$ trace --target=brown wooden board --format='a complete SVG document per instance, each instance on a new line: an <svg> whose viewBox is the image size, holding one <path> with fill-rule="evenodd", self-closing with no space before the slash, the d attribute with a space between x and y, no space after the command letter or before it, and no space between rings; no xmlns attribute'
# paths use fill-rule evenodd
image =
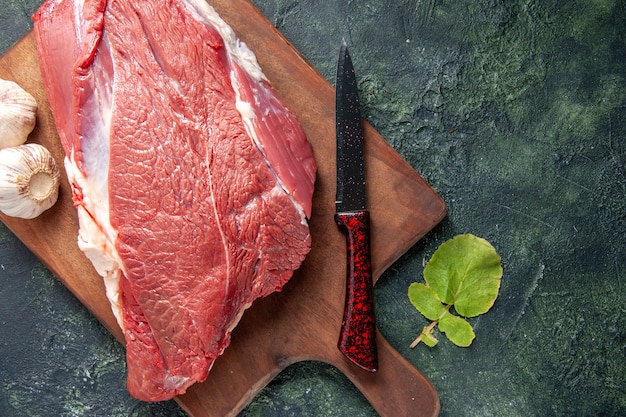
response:
<svg viewBox="0 0 626 417"><path fill-rule="evenodd" d="M336 348L343 308L345 289L345 238L334 222L335 160L334 109L334 90L248 0L221 0L210 2L256 54L264 71L285 103L297 115L312 143L318 166L318 173L311 220L312 249L304 264L282 291L256 302L246 313L232 335L232 343L216 362L207 380L194 386L176 400L189 414L196 417L236 415L279 372L292 363L305 360L317 360L336 366L354 383L382 416L433 416L439 413L439 400L431 383L387 343L379 332L378 341L380 370L376 373L365 372L349 362ZM410 165L400 157L372 127L365 124L367 193L372 225L371 232L372 265L375 279L445 216L445 204ZM35 220L23 220L0 215L1 219L118 339L123 342L122 334L111 312L102 281L76 244L78 224L69 186L64 175L58 203ZM43 89L33 33L29 33L0 58L0 78L15 80L38 100L37 126L28 140L46 145L62 167L64 156Z"/></svg>

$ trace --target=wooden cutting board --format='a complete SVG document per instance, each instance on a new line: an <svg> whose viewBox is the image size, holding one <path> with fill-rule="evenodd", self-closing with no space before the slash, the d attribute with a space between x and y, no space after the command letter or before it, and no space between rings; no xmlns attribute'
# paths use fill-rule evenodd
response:
<svg viewBox="0 0 626 417"><path fill-rule="evenodd" d="M191 415L196 417L237 415L273 377L290 364L305 360L317 360L336 366L354 383L382 416L436 416L439 410L439 400L433 387L426 378L388 344L379 332L378 341L380 371L373 374L360 369L346 360L336 347L342 315L345 290L345 238L333 221L335 181L334 90L248 0L220 0L209 2L256 54L264 71L288 107L297 115L312 143L318 166L318 174L311 220L312 249L304 264L282 291L256 302L246 313L232 335L232 343L215 364L207 380L194 386L176 401ZM385 141L371 126L365 125L366 170L368 201L372 221L371 240L373 272L375 279L444 217L446 208L442 200L425 182ZM76 245L78 222L65 175L57 205L34 220L21 220L0 215L1 219L121 342L123 336L110 310L101 279ZM14 80L37 98L39 105L37 126L28 140L46 145L61 166L64 156L43 89L33 35L31 31L0 58L0 78Z"/></svg>

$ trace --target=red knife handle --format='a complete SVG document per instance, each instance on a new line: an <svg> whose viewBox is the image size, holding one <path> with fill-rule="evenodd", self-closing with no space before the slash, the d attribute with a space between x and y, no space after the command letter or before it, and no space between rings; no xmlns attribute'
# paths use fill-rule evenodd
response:
<svg viewBox="0 0 626 417"><path fill-rule="evenodd" d="M374 372L378 369L378 362L376 342L376 332L370 250L369 227L369 212L364 210L345 213L336 213L335 222L346 233L347 249L347 268L346 295L344 312L338 345L339 350L349 359L363 369Z"/></svg>

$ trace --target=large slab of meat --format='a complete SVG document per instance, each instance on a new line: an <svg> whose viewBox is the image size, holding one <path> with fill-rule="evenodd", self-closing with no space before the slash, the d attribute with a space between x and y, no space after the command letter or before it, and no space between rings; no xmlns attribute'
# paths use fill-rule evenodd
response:
<svg viewBox="0 0 626 417"><path fill-rule="evenodd" d="M183 392L192 384L205 379L214 361L229 344L230 333L252 301L281 289L311 250L308 224L316 169L312 149L294 115L281 103L262 73L253 54L203 0L48 0L33 17L43 81L66 157L65 164L79 218L78 244L105 280L108 297L126 339L129 393L145 401L165 400Z"/></svg>

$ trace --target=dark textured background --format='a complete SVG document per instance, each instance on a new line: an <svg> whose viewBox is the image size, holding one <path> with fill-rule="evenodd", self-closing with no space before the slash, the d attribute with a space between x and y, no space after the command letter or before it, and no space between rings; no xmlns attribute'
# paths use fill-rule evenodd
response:
<svg viewBox="0 0 626 417"><path fill-rule="evenodd" d="M379 328L392 345L431 380L441 397L441 416L626 416L626 167L626 8L624 0L439 0L290 1L286 0L254 0L263 13L328 80L333 79L338 48L342 37L349 43L360 84L365 117L443 197L450 211L443 222L386 272L377 285L375 294ZM4 416L184 416L175 403L145 404L129 398L124 388L124 350L10 232L0 225L0 414ZM412 351L407 347L426 322L409 303L405 293L410 283L421 279L422 259L428 259L439 244L459 233L472 233L490 240L502 256L504 271L500 295L490 313L471 320L478 336L470 348L457 348L443 338L433 350L421 345ZM288 368L254 399L240 416L376 416L375 411L345 377L331 367L317 363L299 363ZM42 0L0 0L0 53L33 27L29 17Z"/></svg>

